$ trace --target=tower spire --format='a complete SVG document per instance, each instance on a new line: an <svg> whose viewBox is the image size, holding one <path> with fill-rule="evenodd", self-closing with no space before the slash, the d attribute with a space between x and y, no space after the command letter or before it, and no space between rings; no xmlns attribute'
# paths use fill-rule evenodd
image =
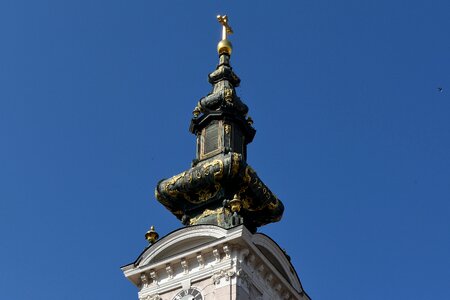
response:
<svg viewBox="0 0 450 300"><path fill-rule="evenodd" d="M247 146L252 140L256 132L248 115L248 108L237 95L236 89L241 81L230 66L231 45L226 36L232 32L227 16L217 16L222 28L222 39L218 44L219 63L214 71L207 76L212 88L211 92L200 99L193 112L190 130L196 137L197 152L191 168L168 179L160 180L155 190L156 199L162 204L186 226L160 238L153 225L145 236L149 244L134 262L122 267L124 274L139 290L139 299L266 299L282 299L311 300L304 291L287 254L270 237L255 232L258 227L281 219L284 209L283 204L269 189L246 162Z"/></svg>
<svg viewBox="0 0 450 300"><path fill-rule="evenodd" d="M233 48L226 35L233 32L228 22L228 16L217 16L218 21L222 24L222 40L218 43L219 63L215 70L208 75L208 80L212 87L212 91L207 95L199 100L193 111L193 116L189 130L197 137L196 156L190 169L171 178L160 181L157 186L155 192L156 198L161 203L186 225L207 224L212 224L228 228L238 225L243 224L253 231L258 227L281 219L284 208L282 203L259 178L256 173L246 162L247 154L247 145L252 142L256 132L252 125L253 121L248 115L248 106L237 96L236 89L240 83L240 79L234 72L230 64L230 56Z"/></svg>

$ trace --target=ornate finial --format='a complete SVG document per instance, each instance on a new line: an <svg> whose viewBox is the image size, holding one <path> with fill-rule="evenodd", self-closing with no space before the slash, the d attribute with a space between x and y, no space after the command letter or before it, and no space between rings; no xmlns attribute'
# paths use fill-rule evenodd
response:
<svg viewBox="0 0 450 300"><path fill-rule="evenodd" d="M234 212L240 212L242 205L242 203L237 194L235 194L233 198L230 202L231 211Z"/></svg>
<svg viewBox="0 0 450 300"><path fill-rule="evenodd" d="M229 42L227 38L227 34L232 34L233 32L228 22L228 18L225 14L224 16L219 15L218 14L217 19L222 26L222 40L219 42L218 47L218 53L221 54L225 53L229 55L231 55L232 50L232 46L230 42Z"/></svg>
<svg viewBox="0 0 450 300"><path fill-rule="evenodd" d="M147 241L151 244L153 244L158 240L159 236L159 235L155 230L154 226L151 226L150 230L146 232L145 237Z"/></svg>
<svg viewBox="0 0 450 300"><path fill-rule="evenodd" d="M227 38L227 34L231 34L234 32L228 23L228 19L227 15L221 16L222 15L218 15L217 18L219 22L222 26L222 40L226 40Z"/></svg>
<svg viewBox="0 0 450 300"><path fill-rule="evenodd" d="M202 112L200 103L198 103L196 107L194 109L192 113L194 116L194 118L198 118L198 117L201 113Z"/></svg>

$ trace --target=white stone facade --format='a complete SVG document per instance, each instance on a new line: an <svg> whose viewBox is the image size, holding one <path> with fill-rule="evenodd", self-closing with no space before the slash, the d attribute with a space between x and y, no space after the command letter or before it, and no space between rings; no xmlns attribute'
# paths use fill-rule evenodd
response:
<svg viewBox="0 0 450 300"><path fill-rule="evenodd" d="M288 300L299 299L303 300L310 299L303 290L300 281L287 257L275 242L263 234L252 234L243 225L228 230L212 225L199 225L180 229L166 236L145 250L134 263L122 267L124 274L139 290L138 295L140 300L171 300L182 290L193 288L201 292L203 300L247 299L252 300L281 299Z"/></svg>

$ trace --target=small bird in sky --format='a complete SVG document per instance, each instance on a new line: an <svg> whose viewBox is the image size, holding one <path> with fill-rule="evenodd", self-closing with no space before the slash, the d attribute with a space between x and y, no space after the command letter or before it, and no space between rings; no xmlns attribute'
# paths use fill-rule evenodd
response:
<svg viewBox="0 0 450 300"><path fill-rule="evenodd" d="M438 92L442 92L443 90L443 88L441 87L439 87L437 88Z"/></svg>

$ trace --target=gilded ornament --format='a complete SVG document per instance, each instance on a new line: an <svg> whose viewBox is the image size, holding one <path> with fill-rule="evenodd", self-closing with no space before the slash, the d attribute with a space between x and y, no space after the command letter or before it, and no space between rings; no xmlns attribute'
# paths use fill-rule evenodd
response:
<svg viewBox="0 0 450 300"><path fill-rule="evenodd" d="M233 100L233 90L228 88L225 88L224 91L224 97L225 101L231 104Z"/></svg>
<svg viewBox="0 0 450 300"><path fill-rule="evenodd" d="M268 208L271 210L274 210L278 208L279 207L279 203L280 203L279 199L275 197L276 200L275 203L271 202L268 204Z"/></svg>
<svg viewBox="0 0 450 300"><path fill-rule="evenodd" d="M202 189L197 192L199 201L203 202L211 198L212 194L212 192L208 189Z"/></svg>
<svg viewBox="0 0 450 300"><path fill-rule="evenodd" d="M166 193L173 197L177 196L179 193L176 189L172 189L171 186L174 186L176 182L180 179L185 176L186 172L184 172L182 173L177 175L170 178L166 184L164 189Z"/></svg>
<svg viewBox="0 0 450 300"><path fill-rule="evenodd" d="M226 134L229 134L231 131L231 125L227 124L224 125L224 130Z"/></svg>
<svg viewBox="0 0 450 300"><path fill-rule="evenodd" d="M198 221L206 217L213 215L219 214L221 213L223 209L222 208L218 208L214 210L206 209L204 210L202 214L194 218L190 219L190 225L195 225L199 222Z"/></svg>
<svg viewBox="0 0 450 300"><path fill-rule="evenodd" d="M209 167L211 166L209 166L205 168L205 165L204 167L204 173L203 174L205 177L209 176L210 172L210 168Z"/></svg>
<svg viewBox="0 0 450 300"><path fill-rule="evenodd" d="M211 162L209 162L203 165L203 167L202 167L204 171L206 176L209 175L209 168L215 166L215 165L219 165L219 170L215 172L214 173L214 180L217 180L222 178L223 174L223 167L224 169L223 162L220 160L218 159ZM207 174L205 173L208 172Z"/></svg>
<svg viewBox="0 0 450 300"><path fill-rule="evenodd" d="M241 210L242 204L242 203L237 194L235 194L233 198L230 202L231 211L234 212L239 212Z"/></svg>
<svg viewBox="0 0 450 300"><path fill-rule="evenodd" d="M248 184L252 183L251 182L251 177L249 173L252 172L254 172L252 168L249 166L247 166L245 170L244 178L243 178L245 183Z"/></svg>
<svg viewBox="0 0 450 300"><path fill-rule="evenodd" d="M218 15L217 18L217 19L219 22L223 27L222 36L222 40L228 39L227 38L227 34L231 34L234 32L228 23L228 16L226 15L220 16L222 15Z"/></svg>
<svg viewBox="0 0 450 300"><path fill-rule="evenodd" d="M187 193L183 192L178 193L181 194L181 195L185 200L190 201L191 201L191 198Z"/></svg>
<svg viewBox="0 0 450 300"><path fill-rule="evenodd" d="M145 237L150 244L153 244L158 240L159 236L159 235L155 230L154 226L151 226L150 230L146 232Z"/></svg>
<svg viewBox="0 0 450 300"><path fill-rule="evenodd" d="M215 184L214 187L215 191L211 191L211 189L207 188L200 190L197 192L198 198L199 201L193 202L195 201L190 201L195 203L204 202L216 196L218 192L219 192L221 188L220 184Z"/></svg>
<svg viewBox="0 0 450 300"><path fill-rule="evenodd" d="M196 106L193 111L192 113L196 119L199 115L200 115L201 111L199 107L197 106Z"/></svg>
<svg viewBox="0 0 450 300"><path fill-rule="evenodd" d="M172 211L172 213L178 216L181 216L185 213L183 211L179 210L175 211Z"/></svg>
<svg viewBox="0 0 450 300"><path fill-rule="evenodd" d="M233 153L232 156L232 175L233 177L238 173L240 165L240 159L238 154L237 153Z"/></svg>
<svg viewBox="0 0 450 300"><path fill-rule="evenodd" d="M162 196L159 192L157 188L155 188L155 198L161 203L165 205L170 205L170 202Z"/></svg>
<svg viewBox="0 0 450 300"><path fill-rule="evenodd" d="M252 199L247 196L242 199L242 207L247 210L250 210L252 202Z"/></svg>
<svg viewBox="0 0 450 300"><path fill-rule="evenodd" d="M232 50L232 46L228 39L227 38L227 34L232 34L233 32L228 22L228 18L225 14L224 16L219 15L218 14L217 19L222 26L222 39L219 43L217 47L218 53L221 54L225 53L229 55L231 55Z"/></svg>
<svg viewBox="0 0 450 300"><path fill-rule="evenodd" d="M190 185L191 184L193 176L192 177L192 173L188 173L187 177L187 181Z"/></svg>

